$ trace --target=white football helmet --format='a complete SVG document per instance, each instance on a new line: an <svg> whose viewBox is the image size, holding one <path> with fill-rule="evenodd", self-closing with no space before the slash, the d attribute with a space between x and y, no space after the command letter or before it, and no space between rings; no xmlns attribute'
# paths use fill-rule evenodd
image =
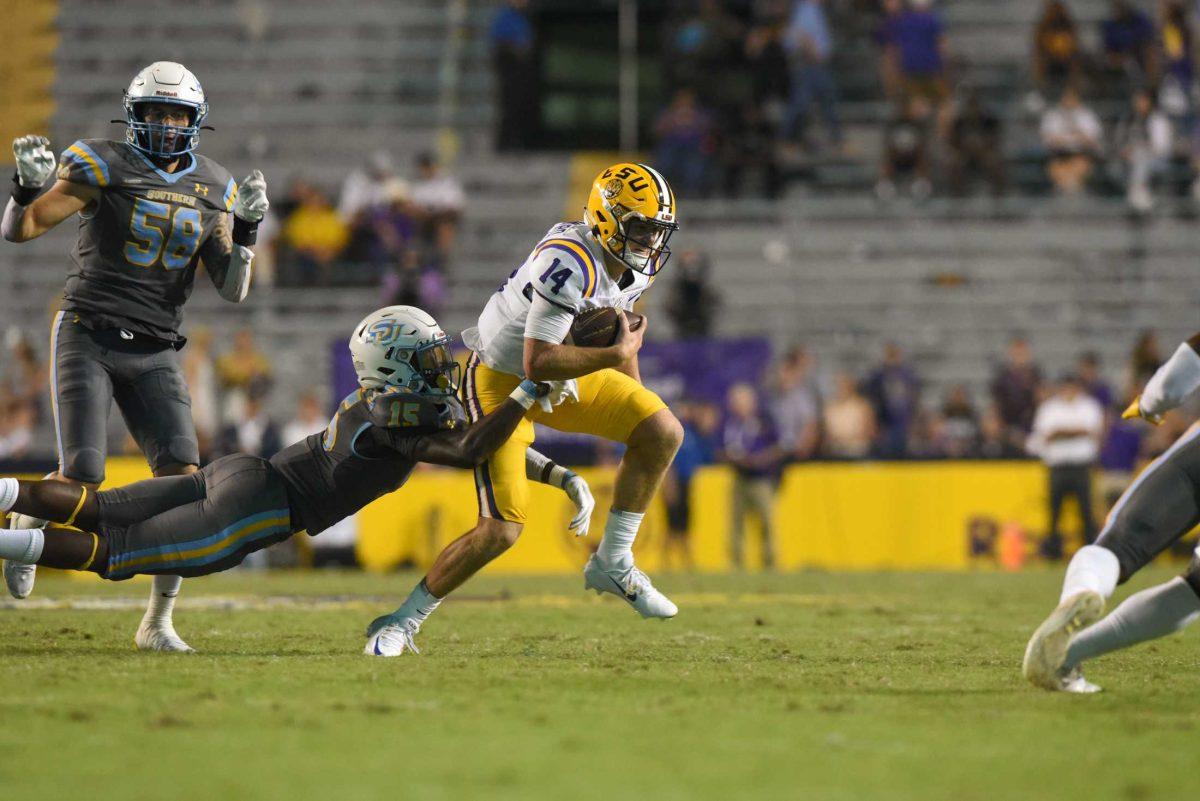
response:
<svg viewBox="0 0 1200 801"><path fill-rule="evenodd" d="M127 127L126 140L131 146L148 155L163 158L168 158L189 153L197 147L201 125L209 110L204 91L195 75L180 63L165 61L158 61L144 68L134 77L124 95ZM178 126L145 122L144 113L137 107L147 103L166 103L184 106L191 110L189 126Z"/></svg>
<svg viewBox="0 0 1200 801"><path fill-rule="evenodd" d="M450 340L434 318L418 307L398 305L382 308L370 314L356 326L348 344L359 383L363 388L400 387L417 394L451 396L457 393L461 374L461 366L454 360L450 347Z"/></svg>

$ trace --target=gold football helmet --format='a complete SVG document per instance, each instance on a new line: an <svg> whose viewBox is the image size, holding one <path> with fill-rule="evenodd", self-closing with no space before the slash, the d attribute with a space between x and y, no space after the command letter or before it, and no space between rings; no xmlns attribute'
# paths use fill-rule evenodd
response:
<svg viewBox="0 0 1200 801"><path fill-rule="evenodd" d="M594 181L585 207L584 220L605 251L635 271L652 276L662 269L671 253L666 243L677 228L675 196L667 181L654 169L644 164L632 163L618 163L601 172Z"/></svg>

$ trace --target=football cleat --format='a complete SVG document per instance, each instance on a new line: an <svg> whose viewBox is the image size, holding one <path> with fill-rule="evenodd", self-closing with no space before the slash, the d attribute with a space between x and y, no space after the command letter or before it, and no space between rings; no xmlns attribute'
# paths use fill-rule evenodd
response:
<svg viewBox="0 0 1200 801"><path fill-rule="evenodd" d="M161 623L143 619L138 629L134 640L137 650L146 651L181 653L195 653L194 649L181 639L170 622Z"/></svg>
<svg viewBox="0 0 1200 801"><path fill-rule="evenodd" d="M609 570L604 568L594 553L589 559L584 569L585 589L593 589L597 594L610 593L623 599L645 618L653 618L666 619L674 617L678 611L678 607L654 587L646 574L633 566L626 569Z"/></svg>
<svg viewBox="0 0 1200 801"><path fill-rule="evenodd" d="M36 565L20 563L5 559L3 569L4 580L10 594L14 598L20 600L27 598L32 593L36 577ZM10 517L9 528L16 529L42 528L46 521L21 514L15 514Z"/></svg>
<svg viewBox="0 0 1200 801"><path fill-rule="evenodd" d="M417 622L411 619L407 619L397 622L390 622L377 626L383 619L374 622L368 629L368 636L364 651L366 655L390 657L400 656L407 651L420 655L420 651L415 644L414 638L421 628Z"/></svg>
<svg viewBox="0 0 1200 801"><path fill-rule="evenodd" d="M1028 643L1023 662L1022 671L1025 678L1035 685L1050 690L1064 690L1063 683L1069 672L1063 670L1067 652L1072 637L1078 632L1096 622L1103 613L1105 604L1101 594L1087 589L1063 601L1036 630Z"/></svg>

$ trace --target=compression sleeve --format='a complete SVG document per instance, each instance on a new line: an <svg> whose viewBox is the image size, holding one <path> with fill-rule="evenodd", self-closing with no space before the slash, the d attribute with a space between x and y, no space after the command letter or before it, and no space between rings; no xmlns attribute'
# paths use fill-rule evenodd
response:
<svg viewBox="0 0 1200 801"><path fill-rule="evenodd" d="M1167 411L1176 407L1200 386L1200 355L1187 343L1182 343L1168 361L1159 368L1148 382L1142 393L1139 405L1143 415L1147 417L1158 417Z"/></svg>
<svg viewBox="0 0 1200 801"><path fill-rule="evenodd" d="M566 338L574 318L574 312L569 308L551 301L535 291L525 324L525 337L560 345Z"/></svg>

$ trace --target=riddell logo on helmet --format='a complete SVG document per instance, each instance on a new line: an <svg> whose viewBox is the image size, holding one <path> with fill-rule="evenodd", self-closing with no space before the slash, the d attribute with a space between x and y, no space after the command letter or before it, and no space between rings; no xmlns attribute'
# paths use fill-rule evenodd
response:
<svg viewBox="0 0 1200 801"><path fill-rule="evenodd" d="M155 93L158 96L178 97L178 93L161 90L156 90Z"/></svg>

